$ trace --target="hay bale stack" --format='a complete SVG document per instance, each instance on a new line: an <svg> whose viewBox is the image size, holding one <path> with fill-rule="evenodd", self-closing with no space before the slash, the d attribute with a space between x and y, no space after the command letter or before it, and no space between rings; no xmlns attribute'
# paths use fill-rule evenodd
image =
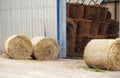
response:
<svg viewBox="0 0 120 78"><path fill-rule="evenodd" d="M70 3L66 3L66 13L67 17L70 17Z"/></svg>
<svg viewBox="0 0 120 78"><path fill-rule="evenodd" d="M73 18L77 18L82 19L84 15L84 9L85 5L79 3L75 4L77 3L69 3L70 7L70 12L69 10L70 14L70 17Z"/></svg>
<svg viewBox="0 0 120 78"><path fill-rule="evenodd" d="M109 21L108 31L107 29L107 34L118 34L119 30L119 22L118 22L114 20L107 20L108 23Z"/></svg>
<svg viewBox="0 0 120 78"><path fill-rule="evenodd" d="M100 6L100 21L105 21L107 16L108 19L107 15L108 11L108 8L103 6Z"/></svg>
<svg viewBox="0 0 120 78"><path fill-rule="evenodd" d="M91 39L89 38L83 38L77 37L76 39L75 52L79 53L79 56L83 57L84 51L84 49L87 44Z"/></svg>
<svg viewBox="0 0 120 78"><path fill-rule="evenodd" d="M98 34L101 35L106 35L107 33L107 31L109 23L107 22L100 22Z"/></svg>
<svg viewBox="0 0 120 78"><path fill-rule="evenodd" d="M88 19L94 21L99 21L100 19L100 6L96 5L86 5L85 8L85 19Z"/></svg>
<svg viewBox="0 0 120 78"><path fill-rule="evenodd" d="M93 21L105 21L107 15L108 9L108 8L103 6L97 5L86 5L85 10L85 18L88 19L92 20Z"/></svg>
<svg viewBox="0 0 120 78"><path fill-rule="evenodd" d="M77 19L67 18L67 49L68 55L70 53L71 55L71 52L74 52L75 43L76 35L77 26L78 20Z"/></svg>
<svg viewBox="0 0 120 78"><path fill-rule="evenodd" d="M34 48L33 55L36 59L41 60L56 60L58 56L59 50L58 44L54 39L43 37L35 37L31 40Z"/></svg>
<svg viewBox="0 0 120 78"><path fill-rule="evenodd" d="M86 64L90 67L94 68L98 68L110 70L120 70L120 39L94 39L90 41L85 48L84 53L84 59Z"/></svg>
<svg viewBox="0 0 120 78"><path fill-rule="evenodd" d="M98 34L100 22L92 22L91 25L90 31L90 35L95 36L99 35Z"/></svg>
<svg viewBox="0 0 120 78"><path fill-rule="evenodd" d="M77 27L77 35L78 37L83 36L88 36L90 32L91 23L92 21L91 20L83 19L79 19L79 21Z"/></svg>
<svg viewBox="0 0 120 78"><path fill-rule="evenodd" d="M31 42L26 36L22 35L14 35L10 37L10 39L9 37L5 43L5 52L7 56L13 59L22 59L20 60L25 59L30 59L32 54L32 49L33 51L32 47L32 43Z"/></svg>
<svg viewBox="0 0 120 78"><path fill-rule="evenodd" d="M107 31L107 38L112 38L113 39L119 36L119 22L118 22L114 20L106 20L108 23L109 21L109 23Z"/></svg>
<svg viewBox="0 0 120 78"><path fill-rule="evenodd" d="M111 12L109 11L107 11L106 19L109 20L107 19L111 19Z"/></svg>
<svg viewBox="0 0 120 78"><path fill-rule="evenodd" d="M90 36L93 38L105 38L107 34L107 31L109 23L107 22L92 22L90 30Z"/></svg>
<svg viewBox="0 0 120 78"><path fill-rule="evenodd" d="M69 39L77 37L76 36L77 25L79 21L78 19L67 18L67 38Z"/></svg>

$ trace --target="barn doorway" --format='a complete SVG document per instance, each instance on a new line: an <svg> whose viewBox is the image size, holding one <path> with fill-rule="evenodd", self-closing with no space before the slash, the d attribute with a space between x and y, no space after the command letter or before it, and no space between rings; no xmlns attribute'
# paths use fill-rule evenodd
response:
<svg viewBox="0 0 120 78"><path fill-rule="evenodd" d="M115 2L110 0L67 0L66 5L66 27L67 51L67 58L79 58L83 57L85 47L90 40L93 39L114 39L118 37L119 35L119 23L117 19L119 19L120 18L116 18L117 13L119 15L118 11L116 11L116 9L119 10L119 2ZM113 6L114 6L114 8L110 8ZM118 15L117 17L119 17Z"/></svg>

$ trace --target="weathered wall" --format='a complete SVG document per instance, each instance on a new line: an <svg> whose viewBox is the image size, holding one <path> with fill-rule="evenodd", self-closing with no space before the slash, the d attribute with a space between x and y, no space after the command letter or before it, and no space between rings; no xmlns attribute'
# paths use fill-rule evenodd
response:
<svg viewBox="0 0 120 78"><path fill-rule="evenodd" d="M111 13L112 16L111 17L113 20L115 16L114 9L115 11L114 7L114 3L110 3L106 5L109 9L108 9ZM119 21L119 4L117 2L117 7L116 14L117 12L116 16L116 20Z"/></svg>

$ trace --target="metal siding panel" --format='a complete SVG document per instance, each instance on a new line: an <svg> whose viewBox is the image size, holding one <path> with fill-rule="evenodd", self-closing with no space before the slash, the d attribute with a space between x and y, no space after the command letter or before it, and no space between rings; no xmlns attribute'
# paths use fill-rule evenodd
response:
<svg viewBox="0 0 120 78"><path fill-rule="evenodd" d="M1 23L2 20L1 19L2 14L1 13L1 9L0 12L0 37L1 35L0 40L2 40L2 34ZM0 45L0 50L1 53L2 45ZM0 44L3 44L2 43L2 41L0 41Z"/></svg>
<svg viewBox="0 0 120 78"><path fill-rule="evenodd" d="M8 5L6 4L8 4L8 0L3 1L5 0L1 0L0 3L0 9L4 10L8 9Z"/></svg>
<svg viewBox="0 0 120 78"><path fill-rule="evenodd" d="M57 20L56 15L57 17L56 12L56 6L55 8L56 4L56 0L50 0L48 1L46 0L46 4L48 5L45 10L45 13L46 17L45 18L47 23L46 24L46 29L47 37L51 37L55 39L57 39L57 27L56 29L57 25L57 22L54 20ZM55 32L56 32L56 33L55 34Z"/></svg>
<svg viewBox="0 0 120 78"><path fill-rule="evenodd" d="M3 18L3 13L4 12L0 11L0 25L1 29L0 27L1 31L0 34L1 32L0 39L1 39L0 42L0 51L4 50L2 49L3 47L2 43L3 45L3 37L5 36L2 35L3 31L2 33L3 28L2 24Z"/></svg>
<svg viewBox="0 0 120 78"><path fill-rule="evenodd" d="M10 36L14 34L24 34L31 38L35 36L44 36L46 32L47 37L51 37L52 38L57 39L57 21L56 23L57 18L55 17L57 17L56 12L56 0L0 0L0 30L1 28L0 35L1 35L0 38L0 51L3 51L3 46L6 39ZM45 33L45 29L46 27L46 31Z"/></svg>

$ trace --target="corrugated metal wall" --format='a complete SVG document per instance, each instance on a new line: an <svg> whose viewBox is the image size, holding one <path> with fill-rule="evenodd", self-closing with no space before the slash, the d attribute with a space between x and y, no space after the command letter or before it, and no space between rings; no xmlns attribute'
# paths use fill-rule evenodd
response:
<svg viewBox="0 0 120 78"><path fill-rule="evenodd" d="M10 36L16 34L24 34L31 38L31 37L38 36L45 36L50 37L56 39L57 39L57 15L56 11L57 7L56 2L57 4L56 0L0 0L0 51L3 51L3 46L6 39Z"/></svg>

